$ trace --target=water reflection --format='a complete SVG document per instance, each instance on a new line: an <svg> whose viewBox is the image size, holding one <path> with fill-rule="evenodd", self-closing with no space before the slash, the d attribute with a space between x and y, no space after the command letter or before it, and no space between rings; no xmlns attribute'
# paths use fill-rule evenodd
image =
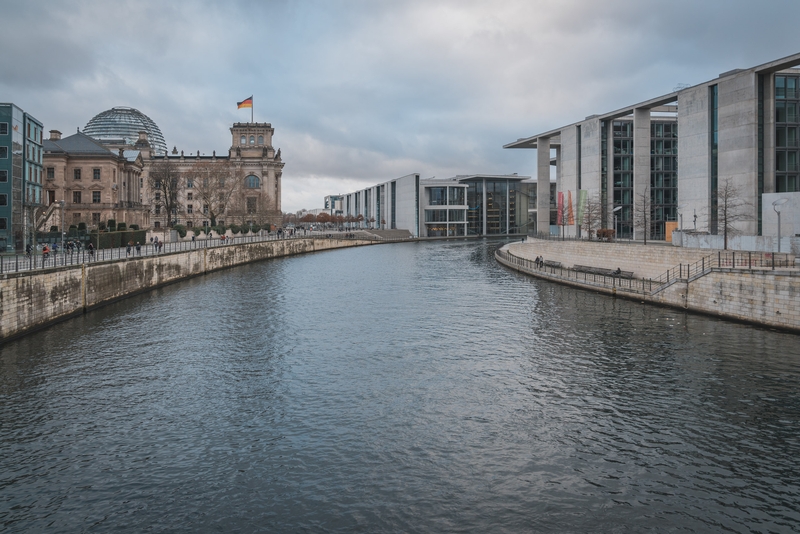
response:
<svg viewBox="0 0 800 534"><path fill-rule="evenodd" d="M789 530L800 520L797 472L800 368L795 336L634 303L526 278L493 263L494 242L466 241L375 246L275 260L217 273L135 297L4 346L0 357L0 524L10 532L95 530L434 531L490 530L494 531Z"/></svg>

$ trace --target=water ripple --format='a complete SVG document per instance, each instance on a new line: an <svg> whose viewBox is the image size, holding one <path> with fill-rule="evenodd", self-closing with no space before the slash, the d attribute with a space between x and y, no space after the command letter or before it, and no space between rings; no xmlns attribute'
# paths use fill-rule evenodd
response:
<svg viewBox="0 0 800 534"><path fill-rule="evenodd" d="M523 277L493 263L494 242L464 241L365 247L268 261L198 278L123 301L2 347L0 359L0 528L10 532L138 531L491 532L790 531L800 524L800 476L793 465L799 454L800 360L795 336L619 300Z"/></svg>

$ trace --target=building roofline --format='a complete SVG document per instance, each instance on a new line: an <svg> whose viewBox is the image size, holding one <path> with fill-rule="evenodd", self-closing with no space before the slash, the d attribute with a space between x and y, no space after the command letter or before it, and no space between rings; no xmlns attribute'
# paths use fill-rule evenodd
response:
<svg viewBox="0 0 800 534"><path fill-rule="evenodd" d="M513 142L505 144L502 148L538 148L537 139L549 139L553 140L559 137L562 130L576 126L590 120L611 120L630 115L637 109L654 109L676 101L680 93L702 86L712 84L720 79L748 72L759 74L773 73L800 65L800 52L747 69L734 69L721 74L717 77L685 88L602 114L592 115L581 121L576 122L532 136L520 138ZM551 147L559 146L560 139L555 143L551 142Z"/></svg>

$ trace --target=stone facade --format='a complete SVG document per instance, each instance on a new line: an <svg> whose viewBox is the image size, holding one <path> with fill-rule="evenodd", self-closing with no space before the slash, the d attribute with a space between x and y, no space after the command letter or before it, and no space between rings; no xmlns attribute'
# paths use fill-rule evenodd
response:
<svg viewBox="0 0 800 534"><path fill-rule="evenodd" d="M119 149L113 151L80 132L63 139L58 130L51 130L49 139L44 142L43 164L45 172L44 188L45 194L44 204L48 206L63 200L64 208L65 228L83 222L90 228L110 219L147 228L150 223L149 208L142 202L144 159L139 151ZM54 209L50 216L41 220L38 230L48 231L50 225L60 225L61 209Z"/></svg>

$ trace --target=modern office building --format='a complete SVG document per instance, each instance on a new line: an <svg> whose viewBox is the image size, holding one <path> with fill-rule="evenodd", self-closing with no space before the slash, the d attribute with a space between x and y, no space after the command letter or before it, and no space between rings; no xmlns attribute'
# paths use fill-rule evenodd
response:
<svg viewBox="0 0 800 534"><path fill-rule="evenodd" d="M770 232L775 215L771 203L777 194L788 199L788 206L800 206L800 69L800 53L754 67L725 72L711 80L553 129L506 144L504 148L536 149L539 202L547 202L542 192L554 166L561 214L574 210L577 215L570 223L565 216L557 217L567 235L580 235L589 213L596 214L597 222L593 227L615 228L619 236L637 238L668 239L675 227L717 234L727 224L744 235L764 236L765 221ZM537 226L543 230L548 223L546 210L538 209ZM736 198L736 221L730 221L731 212L723 201ZM800 233L784 226L784 232Z"/></svg>
<svg viewBox="0 0 800 534"><path fill-rule="evenodd" d="M341 214L360 227L383 229L407 229L414 237L451 237L464 236L515 235L527 233L530 222L536 219L536 183L526 176L510 175L462 175L445 179L422 179L415 173L341 196ZM547 219L551 218L552 205L550 192L548 188Z"/></svg>
<svg viewBox="0 0 800 534"><path fill-rule="evenodd" d="M34 228L37 211L42 205L42 193L43 171L42 162L43 152L42 123L16 105L4 102L0 107L0 251L23 251L27 243L32 243L34 238Z"/></svg>

